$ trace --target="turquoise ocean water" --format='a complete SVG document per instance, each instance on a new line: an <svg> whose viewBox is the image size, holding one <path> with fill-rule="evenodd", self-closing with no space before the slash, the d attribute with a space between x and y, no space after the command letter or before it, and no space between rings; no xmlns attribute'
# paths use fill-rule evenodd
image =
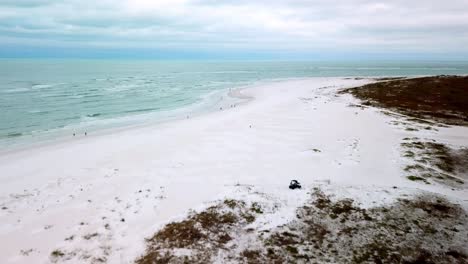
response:
<svg viewBox="0 0 468 264"><path fill-rule="evenodd" d="M468 63L452 62L303 62L205 61L144 61L114 60L0 59L0 148L4 150L39 142L68 137L75 133L80 136L86 131L90 132L108 128L123 127L159 121L184 115L192 112L205 110L216 104L220 94L227 89L253 84L259 82L308 77L403 76L448 74L468 74Z"/></svg>

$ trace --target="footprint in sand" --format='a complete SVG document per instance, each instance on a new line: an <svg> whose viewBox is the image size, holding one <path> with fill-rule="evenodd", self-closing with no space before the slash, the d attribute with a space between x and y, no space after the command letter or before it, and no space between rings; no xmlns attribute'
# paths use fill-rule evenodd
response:
<svg viewBox="0 0 468 264"><path fill-rule="evenodd" d="M361 140L357 139L346 140L341 139L337 141L344 145L343 147L343 151L340 153L342 154L340 159L335 159L334 161L337 165L341 166L342 165L349 165L356 164L360 163L360 153L359 145L360 141Z"/></svg>

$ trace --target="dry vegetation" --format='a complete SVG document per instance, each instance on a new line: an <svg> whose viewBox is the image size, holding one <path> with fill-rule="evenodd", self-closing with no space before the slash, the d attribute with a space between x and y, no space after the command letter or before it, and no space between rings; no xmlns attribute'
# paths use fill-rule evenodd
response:
<svg viewBox="0 0 468 264"><path fill-rule="evenodd" d="M365 106L376 106L390 109L411 117L416 118L430 119L447 124L458 125L468 125L468 77L450 76L437 76L435 77L430 77L407 79L380 79L380 82L365 85L361 87L348 89L344 90L343 93L350 93L361 100Z"/></svg>
<svg viewBox="0 0 468 264"><path fill-rule="evenodd" d="M408 175L406 176L409 180L422 182L429 184L434 181L440 183L453 187L460 187L465 183L464 179L468 178L468 149L464 148L458 149L452 149L445 145L431 141L421 141L417 138L405 138L401 144L404 151L402 155L410 160L410 165L407 165L404 169Z"/></svg>
<svg viewBox="0 0 468 264"><path fill-rule="evenodd" d="M147 240L147 253L140 258L135 262L140 264L161 263L208 263L217 252L225 248L225 246L241 229L255 220L257 215L262 213L262 209L256 202L249 205L242 201L232 200L226 200L222 203L210 207L199 213L193 213L186 219L179 222L173 222L168 224L153 236Z"/></svg>
<svg viewBox="0 0 468 264"><path fill-rule="evenodd" d="M285 226L273 231L271 236L265 240L266 249L261 262L268 263L313 263L317 262L334 263L464 263L468 260L465 247L467 231L466 214L461 208L448 202L444 199L427 196L418 197L412 200L403 199L389 206L373 208L368 210L363 209L356 205L353 200L346 199L333 202L329 197L317 189L312 196L312 203L297 210L297 219Z"/></svg>
<svg viewBox="0 0 468 264"><path fill-rule="evenodd" d="M437 127L443 127L447 124L454 125L468 125L468 77L456 76L437 76L407 79L397 78L385 78L375 79L379 82L355 88L345 89L340 93L349 93L361 100L361 105L352 105L363 108L373 106L384 108L383 113L395 118L391 123L398 126L403 126L407 132L422 130L429 130L438 131ZM429 184L436 182L455 188L461 188L468 177L468 148L453 149L448 146L432 141L422 141L417 138L406 138L401 145L403 149L403 156L411 161L404 169L409 180Z"/></svg>
<svg viewBox="0 0 468 264"><path fill-rule="evenodd" d="M351 199L335 200L316 188L311 195L311 199L296 211L296 217L286 224L272 229L263 229L253 224L246 229L248 223L256 220L255 216L262 213L260 205L250 206L241 201L228 200L199 213L193 213L185 220L167 225L148 240L147 252L136 263L209 263L215 261L225 263L412 263L468 263L466 243L468 243L468 215L459 205L453 204L440 197L431 195L423 195L407 199L400 199L390 205L368 209L361 208ZM253 217L243 217L247 214Z"/></svg>

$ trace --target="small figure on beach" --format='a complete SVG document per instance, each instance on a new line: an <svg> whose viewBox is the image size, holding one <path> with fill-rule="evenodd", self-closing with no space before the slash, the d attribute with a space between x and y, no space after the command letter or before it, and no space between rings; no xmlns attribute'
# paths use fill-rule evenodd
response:
<svg viewBox="0 0 468 264"><path fill-rule="evenodd" d="M87 132L83 133L86 135L84 136L87 136Z"/></svg>
<svg viewBox="0 0 468 264"><path fill-rule="evenodd" d="M75 136L75 133L73 133L73 136Z"/></svg>
<svg viewBox="0 0 468 264"><path fill-rule="evenodd" d="M220 111L221 110L224 108L220 107Z"/></svg>
<svg viewBox="0 0 468 264"><path fill-rule="evenodd" d="M249 125L249 128L252 128L252 125Z"/></svg>

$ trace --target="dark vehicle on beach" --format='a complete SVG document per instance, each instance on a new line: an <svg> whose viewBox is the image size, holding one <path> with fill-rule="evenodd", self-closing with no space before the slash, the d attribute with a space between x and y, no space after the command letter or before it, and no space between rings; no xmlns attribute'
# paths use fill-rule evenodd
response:
<svg viewBox="0 0 468 264"><path fill-rule="evenodd" d="M296 180L292 180L290 183L289 188L293 190L296 189L301 189L301 187L300 183Z"/></svg>

